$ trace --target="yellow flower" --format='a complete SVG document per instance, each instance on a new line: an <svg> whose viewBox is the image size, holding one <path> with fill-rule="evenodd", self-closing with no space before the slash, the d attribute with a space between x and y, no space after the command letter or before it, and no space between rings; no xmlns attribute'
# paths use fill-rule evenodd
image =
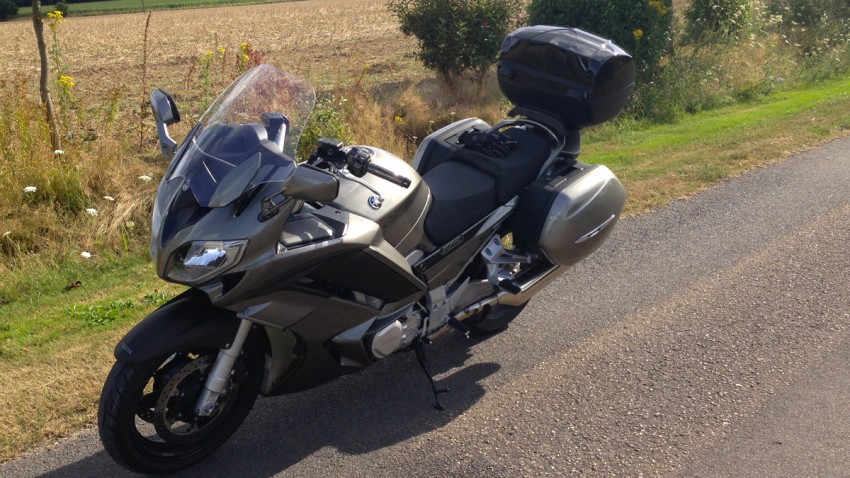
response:
<svg viewBox="0 0 850 478"><path fill-rule="evenodd" d="M240 43L239 49L240 53L239 56L241 65L243 66L247 65L250 60L250 54L252 53L253 49L251 44L244 41Z"/></svg>
<svg viewBox="0 0 850 478"><path fill-rule="evenodd" d="M660 0L649 0L648 5L652 7L657 11L659 15L663 16L667 14L669 10L667 6Z"/></svg>
<svg viewBox="0 0 850 478"><path fill-rule="evenodd" d="M212 51L206 51L201 57L200 62L202 66L206 67L213 63L214 59L214 52Z"/></svg>
<svg viewBox="0 0 850 478"><path fill-rule="evenodd" d="M46 22L49 28L54 32L56 31L58 25L64 22L64 17L62 12L58 10L47 13L47 20Z"/></svg>
<svg viewBox="0 0 850 478"><path fill-rule="evenodd" d="M75 85L74 78L70 76L66 75L60 75L57 82L60 87L64 89L72 89Z"/></svg>
<svg viewBox="0 0 850 478"><path fill-rule="evenodd" d="M220 56L224 56L226 52L226 49L223 47L218 47L217 50Z"/></svg>
<svg viewBox="0 0 850 478"><path fill-rule="evenodd" d="M644 31L642 29L638 28L633 31L633 35L636 40L641 40L644 35Z"/></svg>
<svg viewBox="0 0 850 478"><path fill-rule="evenodd" d="M404 122L404 120L401 116L397 115L396 115L394 119L395 122L400 124Z"/></svg>

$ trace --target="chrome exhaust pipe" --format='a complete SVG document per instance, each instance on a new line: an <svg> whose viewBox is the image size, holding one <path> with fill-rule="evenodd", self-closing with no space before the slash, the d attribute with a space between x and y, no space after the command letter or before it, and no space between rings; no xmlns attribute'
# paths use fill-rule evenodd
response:
<svg viewBox="0 0 850 478"><path fill-rule="evenodd" d="M501 290L496 293L453 314L451 318L461 321L484 310L486 306L502 305L517 306L527 302L530 298L562 274L564 268L554 265L543 272L519 284L520 292L516 294Z"/></svg>
<svg viewBox="0 0 850 478"><path fill-rule="evenodd" d="M484 310L487 306L502 305L517 306L526 302L534 295L564 272L564 268L560 266L554 265L541 273L519 284L520 292L515 294L507 291L501 290L480 301L472 304L450 316L446 321L447 322L453 319L462 321ZM444 325L426 337L429 340L434 340L447 332L452 328Z"/></svg>
<svg viewBox="0 0 850 478"><path fill-rule="evenodd" d="M520 284L520 292L515 294L504 291L500 291L496 296L499 304L513 306L517 306L526 302L533 296L559 276L564 272L564 268L557 265L553 265L540 274Z"/></svg>

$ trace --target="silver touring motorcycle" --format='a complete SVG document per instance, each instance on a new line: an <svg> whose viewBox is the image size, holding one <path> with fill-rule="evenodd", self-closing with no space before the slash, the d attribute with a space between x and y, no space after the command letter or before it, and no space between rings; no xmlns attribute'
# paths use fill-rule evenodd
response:
<svg viewBox="0 0 850 478"><path fill-rule="evenodd" d="M294 161L297 144L316 97L306 81L267 64L252 69L227 88L178 147L166 128L180 119L170 95L158 89L151 96L163 154L172 159L157 192L152 221L151 253L161 278L190 288L154 312L127 334L115 348L116 362L105 383L99 405L99 433L106 450L120 464L134 471L161 473L181 469L204 458L225 442L248 414L258 394L268 396L291 393L314 387L404 351L413 350L430 382L437 408L442 406L424 353L430 342L447 331L488 335L504 330L539 290L601 245L619 218L627 196L622 185L606 166L579 163L580 129L608 120L620 111L634 84L633 58L611 42L577 29L539 26L518 29L504 40L497 69L500 88L514 106L510 119L492 126L477 118L461 119L424 139L411 164L373 146L349 146L324 138L304 163Z"/></svg>

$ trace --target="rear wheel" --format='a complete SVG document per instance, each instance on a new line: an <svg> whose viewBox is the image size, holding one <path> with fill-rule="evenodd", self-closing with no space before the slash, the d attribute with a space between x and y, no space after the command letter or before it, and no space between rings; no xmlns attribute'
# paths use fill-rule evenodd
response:
<svg viewBox="0 0 850 478"><path fill-rule="evenodd" d="M505 330L508 326L522 311L529 302L526 302L518 306L498 305L487 310L478 313L464 320L464 324L468 325L471 333L481 336L486 336L495 334Z"/></svg>
<svg viewBox="0 0 850 478"><path fill-rule="evenodd" d="M137 363L117 362L108 377L102 393L98 411L100 437L107 452L120 464L133 471L151 473L172 472L186 467L202 459L217 449L232 435L250 411L259 392L263 369L263 352L249 340L244 351L237 361L232 375L212 414L207 417L197 415L193 409L203 389L207 375L218 354L218 349L202 349L170 353L149 361Z"/></svg>

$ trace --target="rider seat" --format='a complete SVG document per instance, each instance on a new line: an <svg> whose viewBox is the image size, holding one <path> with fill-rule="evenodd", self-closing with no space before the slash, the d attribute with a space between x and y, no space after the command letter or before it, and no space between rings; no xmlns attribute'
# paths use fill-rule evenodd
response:
<svg viewBox="0 0 850 478"><path fill-rule="evenodd" d="M505 157L495 157L465 148L458 148L444 161L422 176L432 193L432 204L425 222L425 233L434 245L444 244L482 219L492 211L518 194L535 178L551 151L551 141L530 129L511 127L502 132L518 145Z"/></svg>

